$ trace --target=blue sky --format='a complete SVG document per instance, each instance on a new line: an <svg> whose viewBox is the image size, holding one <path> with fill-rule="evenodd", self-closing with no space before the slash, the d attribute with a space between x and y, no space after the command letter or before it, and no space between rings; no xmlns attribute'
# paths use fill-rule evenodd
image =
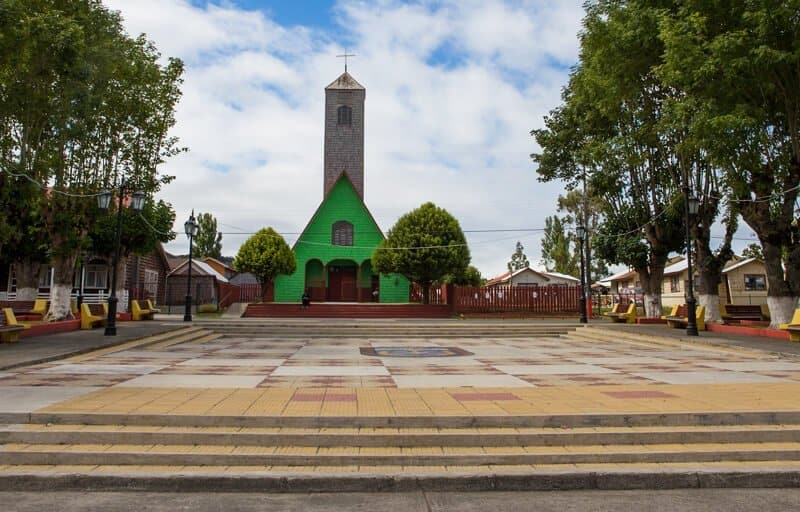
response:
<svg viewBox="0 0 800 512"><path fill-rule="evenodd" d="M234 255L250 233L268 225L285 234L290 245L322 200L323 88L342 72L343 62L335 56L346 48L357 56L350 61L349 72L366 87L365 201L382 229L387 231L401 215L430 200L451 212L465 230L528 229L520 232L467 234L474 263L487 278L502 274L518 239L534 267L539 262L541 230L546 217L555 213L557 196L565 191L559 183L539 184L529 155L538 149L529 131L542 126L544 116L560 103L560 92L578 55L577 35L583 13L582 0L375 0L297 1L103 0L110 8L120 10L129 33L147 33L164 55L183 58L187 66L174 133L190 151L168 161L161 170L178 178L161 193L176 208L179 227L191 211L214 213L223 231L223 254ZM171 252L185 252L188 244L182 235L167 247Z"/></svg>

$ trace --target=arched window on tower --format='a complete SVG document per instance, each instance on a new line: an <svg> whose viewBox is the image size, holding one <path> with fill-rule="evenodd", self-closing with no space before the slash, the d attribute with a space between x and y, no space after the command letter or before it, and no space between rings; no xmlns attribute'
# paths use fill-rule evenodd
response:
<svg viewBox="0 0 800 512"><path fill-rule="evenodd" d="M352 109L349 107L344 105L339 107L337 111L338 115L338 125L345 125L350 126L352 123Z"/></svg>
<svg viewBox="0 0 800 512"><path fill-rule="evenodd" d="M352 224L346 221L338 221L332 225L332 244L338 246L352 246L354 237L353 226Z"/></svg>

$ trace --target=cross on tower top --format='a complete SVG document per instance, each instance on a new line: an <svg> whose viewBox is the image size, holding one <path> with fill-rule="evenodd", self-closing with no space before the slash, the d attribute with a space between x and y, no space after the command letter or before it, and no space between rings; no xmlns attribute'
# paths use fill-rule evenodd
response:
<svg viewBox="0 0 800 512"><path fill-rule="evenodd" d="M349 54L346 49L345 50L344 54L337 55L336 57L339 58L344 58L345 70L346 73L347 71L347 58L350 57L357 56L354 54Z"/></svg>

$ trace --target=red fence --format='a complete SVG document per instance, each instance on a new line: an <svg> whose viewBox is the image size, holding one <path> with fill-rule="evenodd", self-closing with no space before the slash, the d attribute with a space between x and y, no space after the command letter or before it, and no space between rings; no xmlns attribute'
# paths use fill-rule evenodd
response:
<svg viewBox="0 0 800 512"><path fill-rule="evenodd" d="M446 304L446 294L445 289L447 288L443 285L441 286L431 286L429 293L429 304ZM410 302L424 303L424 291L423 287L413 282L410 287Z"/></svg>
<svg viewBox="0 0 800 512"><path fill-rule="evenodd" d="M512 312L525 312L546 314L555 313L578 313L579 308L580 286L547 286L537 287L515 286L496 286L494 287L454 287L453 308L456 313L489 313Z"/></svg>
<svg viewBox="0 0 800 512"><path fill-rule="evenodd" d="M260 284L256 283L246 283L239 285L239 293L238 302L246 303L250 303L257 302L261 301L262 293L262 288Z"/></svg>

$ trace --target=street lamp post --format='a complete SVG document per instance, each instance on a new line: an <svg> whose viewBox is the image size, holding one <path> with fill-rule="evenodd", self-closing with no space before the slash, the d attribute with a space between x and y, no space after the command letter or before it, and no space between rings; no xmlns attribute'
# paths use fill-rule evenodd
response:
<svg viewBox="0 0 800 512"><path fill-rule="evenodd" d="M122 220L123 198L128 184L124 178L119 184L117 221L115 233L115 251L112 266L112 283L110 293L108 300L108 314L105 328L104 335L108 336L112 336L116 335L116 318L118 298L116 295L117 283L117 268L119 263L121 248L121 230ZM106 189L97 196L98 206L102 209L107 210L111 204L112 192ZM141 211L144 204L145 195L141 192L137 192L132 195L131 206L135 211Z"/></svg>
<svg viewBox="0 0 800 512"><path fill-rule="evenodd" d="M580 323L588 323L587 314L586 284L585 269L584 246L586 234L586 229L583 224L579 224L576 229L577 235L579 241L580 257L580 294L579 298L580 316Z"/></svg>
<svg viewBox="0 0 800 512"><path fill-rule="evenodd" d="M185 232L189 240L189 254L187 280L187 291L185 299L185 308L184 321L192 321L191 305L192 301L191 290L192 260L193 239L196 235L199 227L195 219L193 210L188 220L184 223Z"/></svg>
<svg viewBox="0 0 800 512"><path fill-rule="evenodd" d="M688 280L686 288L687 317L687 325L686 334L692 336L698 336L698 331L696 315L696 299L694 295L694 281L692 261L692 243L690 225L691 217L697 214L699 209L699 200L689 191L688 180L683 189L685 204L686 240L687 254L687 262Z"/></svg>

